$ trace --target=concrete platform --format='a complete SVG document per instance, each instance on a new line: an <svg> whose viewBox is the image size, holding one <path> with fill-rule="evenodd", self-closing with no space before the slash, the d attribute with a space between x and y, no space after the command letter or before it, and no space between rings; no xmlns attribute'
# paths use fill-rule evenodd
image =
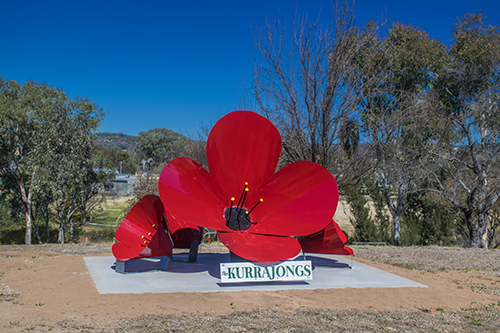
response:
<svg viewBox="0 0 500 333"><path fill-rule="evenodd" d="M354 262L351 270L351 259L340 256L315 254L307 255L307 260L312 260L313 266L313 279L308 281L278 282L251 282L232 284L220 284L220 263L230 262L228 254L199 254L197 262L193 263L187 263L187 255L177 254L171 260L167 271L158 271L159 259L141 259L130 263L129 269L130 273L122 274L115 272L115 258L112 256L84 257L86 264L99 294L144 293L193 292L211 292L253 290L315 289L340 288L393 287L428 287L424 285L358 262Z"/></svg>

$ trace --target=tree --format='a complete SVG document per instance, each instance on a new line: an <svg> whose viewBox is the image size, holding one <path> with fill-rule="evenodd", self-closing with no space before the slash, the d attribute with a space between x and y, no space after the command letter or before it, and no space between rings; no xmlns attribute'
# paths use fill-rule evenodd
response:
<svg viewBox="0 0 500 333"><path fill-rule="evenodd" d="M157 166L168 162L172 159L179 156L179 152L186 143L188 139L184 136L171 130L164 128L156 128L147 131L139 133L138 144L138 148L145 154L145 159L149 160L150 166Z"/></svg>
<svg viewBox="0 0 500 333"><path fill-rule="evenodd" d="M106 148L98 146L93 147L95 157L100 163L101 167L108 169L112 169L117 171L120 173L127 173L132 174L136 172L137 168L128 152L123 150L120 151L113 148Z"/></svg>
<svg viewBox="0 0 500 333"><path fill-rule="evenodd" d="M403 226L402 235L403 243L407 245L428 245L437 244L447 246L456 245L460 237L457 237L456 214L456 209L447 201L435 193L429 192L416 192L409 195L407 199L407 208L402 215Z"/></svg>
<svg viewBox="0 0 500 333"><path fill-rule="evenodd" d="M471 247L489 248L492 244L489 235L493 225L488 217L500 195L500 170L498 166L498 158L500 150L500 28L496 26L488 26L484 23L485 17L480 14L467 14L458 20L453 31L453 43L449 50L449 63L440 71L433 90L432 101L435 113L433 118L437 120L433 130L438 134L435 144L432 148L434 167L429 174L432 185L431 190L439 193L462 212L466 227L465 232Z"/></svg>
<svg viewBox="0 0 500 333"><path fill-rule="evenodd" d="M400 219L409 194L419 190L419 181L426 174L421 165L426 158L425 144L430 138L425 127L428 117L426 106L422 101L433 81L436 73L441 67L445 49L442 44L429 38L426 33L400 23L394 23L385 39L357 55L356 68L363 74L359 89L360 94L363 98L359 100L358 108L362 114L364 134L370 139L374 147L373 157L376 162L374 168L378 177L378 182L383 190L385 201L392 218L394 226L394 245L401 246L401 234ZM382 75L382 79L377 81L370 78Z"/></svg>
<svg viewBox="0 0 500 333"><path fill-rule="evenodd" d="M61 90L31 81L21 85L14 81L7 81L0 77L0 142L0 178L6 186L5 190L9 191L22 202L26 223L25 244L31 244L31 233L33 226L34 195L43 191L45 186L50 186L51 195L60 211L60 217L64 215L64 207L69 198L74 197L75 184L81 183L83 171L88 170L92 137L91 132L96 130L104 115L103 111L90 101L82 98L71 99ZM64 223L60 225L60 238L64 236Z"/></svg>
<svg viewBox="0 0 500 333"><path fill-rule="evenodd" d="M326 26L322 26L317 22L311 22L305 17L296 17L290 26L279 21L270 22L262 29L257 31L254 38L259 57L254 72L252 84L247 90L256 104L256 110L270 119L279 128L283 143L282 163L288 163L299 160L308 160L318 163L328 169L335 175L340 187L358 182L360 176L369 169L368 159L364 159L356 153L356 144L359 140L359 134L356 130L357 117L354 111L359 97L355 88L360 79L352 69L355 56L370 44L376 26L370 23L364 31L355 26L352 3L348 2L338 2L333 9L332 18Z"/></svg>
<svg viewBox="0 0 500 333"><path fill-rule="evenodd" d="M356 241L363 242L372 242L377 241L376 236L376 227L373 220L370 216L370 210L367 199L362 194L360 186L350 185L352 186L347 186L343 189L350 211L350 215L349 219L354 228Z"/></svg>
<svg viewBox="0 0 500 333"><path fill-rule="evenodd" d="M48 173L46 177L53 190L55 200L54 204L59 216L59 232L58 243L65 243L65 234L68 224L73 228L73 214L80 209L85 219L88 212L87 205L92 197L96 195L99 187L103 185L108 176L105 172L95 170L100 166L94 161L93 147L94 149L92 131L97 129L101 114L94 104L87 100L76 99L52 110L49 133L46 134L46 140L43 146L45 151L52 153L44 159L44 166ZM50 124L47 119L44 124Z"/></svg>

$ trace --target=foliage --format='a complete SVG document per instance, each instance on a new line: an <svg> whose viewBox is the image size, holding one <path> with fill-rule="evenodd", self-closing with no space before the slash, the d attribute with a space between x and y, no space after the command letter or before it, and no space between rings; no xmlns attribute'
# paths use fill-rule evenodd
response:
<svg viewBox="0 0 500 333"><path fill-rule="evenodd" d="M138 148L144 153L144 157L150 166L156 166L167 163L174 158L180 156L179 153L186 144L188 139L184 136L169 129L163 128L156 128L147 131L139 133L138 142Z"/></svg>
<svg viewBox="0 0 500 333"><path fill-rule="evenodd" d="M113 242L116 230L115 228L105 227L85 227L80 237L81 242L96 243L106 243Z"/></svg>
<svg viewBox="0 0 500 333"><path fill-rule="evenodd" d="M453 206L439 197L430 193L422 192L410 194L408 201L408 207L403 214L402 219L402 242L406 245L441 245L445 246L458 245L460 233L455 224L457 219L457 213Z"/></svg>
<svg viewBox="0 0 500 333"><path fill-rule="evenodd" d="M133 174L137 171L137 167L130 156L128 152L123 150L119 151L115 149L111 148L106 148L95 146L95 152L96 158L101 161L104 168L116 170L120 173Z"/></svg>
<svg viewBox="0 0 500 333"><path fill-rule="evenodd" d="M25 243L26 225L16 225L0 230L0 245L24 244ZM49 243L53 243L57 242L58 236L58 228L50 225L49 233L50 237L49 239ZM40 239L47 239L47 234L45 226L42 224L38 224L37 226L40 232Z"/></svg>
<svg viewBox="0 0 500 333"><path fill-rule="evenodd" d="M364 74L358 85L360 92L365 98L360 99L357 106L362 118L362 131L374 146L373 157L375 162L374 169L385 199L385 204L392 217L394 236L393 240L395 245L401 245L400 218L404 210L408 195L418 189L419 179L426 176L419 163L426 159L424 146L429 139L421 120L429 116L420 99L428 90L433 79L433 73L442 66L442 57L446 55L444 45L428 37L426 33L412 27L396 22L389 29L386 37L377 37L371 46L356 56L356 70ZM382 74L383 80L369 80Z"/></svg>
<svg viewBox="0 0 500 333"><path fill-rule="evenodd" d="M5 202L0 202L0 233L1 231L2 230L7 229L19 223L19 217L14 214L13 213L10 208L7 202L3 201Z"/></svg>
<svg viewBox="0 0 500 333"><path fill-rule="evenodd" d="M368 206L368 200L363 195L361 191L361 186L351 185L343 188L343 192L346 198L350 211L350 215L349 219L354 228L355 232L354 237L357 242L371 242L378 241L376 227L373 220L370 216L370 210Z"/></svg>
<svg viewBox="0 0 500 333"><path fill-rule="evenodd" d="M47 207L52 203L57 211L60 221L58 242L64 242L64 233L68 223L72 225L71 217L77 209L77 199L81 199L80 209L97 193L98 185L94 182L99 178L94 170L99 167L92 157L92 132L96 130L105 113L89 100L78 97L72 100L61 90L31 81L21 85L14 81L8 81L0 78L0 145L0 178L4 187L3 191L9 193L13 198L13 202L23 203L19 206L26 219L26 227L25 244L31 244L31 233L34 215L47 215Z"/></svg>
<svg viewBox="0 0 500 333"><path fill-rule="evenodd" d="M376 237L378 242L384 242L388 244L393 244L393 240L392 235L393 231L389 214L386 207L386 200L382 188L378 182L371 178L369 178L364 182L368 183L367 188L368 193L372 201L374 208L375 214L373 218L375 224L377 229Z"/></svg>
<svg viewBox="0 0 500 333"><path fill-rule="evenodd" d="M495 165L500 148L500 26L485 25L485 17L480 14L468 14L458 19L453 32L454 41L449 50L448 64L438 73L433 92L429 97L429 102L433 107L434 113L432 117L435 121L431 127L436 136L435 143L430 149L433 164L429 169L430 190L440 194L461 212L465 224L464 233L470 246L485 248L491 247L489 215L500 195L500 171Z"/></svg>

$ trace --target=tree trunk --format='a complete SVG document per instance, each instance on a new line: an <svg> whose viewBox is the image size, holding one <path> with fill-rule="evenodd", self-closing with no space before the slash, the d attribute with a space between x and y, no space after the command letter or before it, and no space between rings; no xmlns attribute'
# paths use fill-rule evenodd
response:
<svg viewBox="0 0 500 333"><path fill-rule="evenodd" d="M59 229L58 239L57 243L60 244L64 244L64 240L65 228L64 223L61 223Z"/></svg>
<svg viewBox="0 0 500 333"><path fill-rule="evenodd" d="M39 244L43 244L42 243L39 232L38 227L38 226L35 219L32 217L33 224L32 222L33 230L34 232Z"/></svg>
<svg viewBox="0 0 500 333"><path fill-rule="evenodd" d="M394 217L394 245L397 246L401 246L401 242L400 223L400 218L399 214Z"/></svg>
<svg viewBox="0 0 500 333"><path fill-rule="evenodd" d="M24 184L24 178L22 175L18 181L18 183L22 200L25 207L26 228L25 237L25 244L27 245L31 245L32 231L32 211L31 192L32 191L28 190L28 195L26 195L26 191Z"/></svg>
<svg viewBox="0 0 500 333"><path fill-rule="evenodd" d="M64 214L65 209L64 204L59 212L60 225L59 228L58 240L57 243L60 244L64 244L65 227L66 227L65 223ZM64 202L64 200L61 201Z"/></svg>
<svg viewBox="0 0 500 333"><path fill-rule="evenodd" d="M46 222L46 235L47 235L46 239L46 243L48 244L50 240L50 234L49 221L47 217Z"/></svg>
<svg viewBox="0 0 500 333"><path fill-rule="evenodd" d="M26 225L25 240L25 244L27 245L31 245L32 228L31 209L31 204L30 202L27 206L25 202L26 208L26 214L25 212L26 220Z"/></svg>
<svg viewBox="0 0 500 333"><path fill-rule="evenodd" d="M488 236L488 217L489 213L482 212L478 214L478 226L477 230L479 247L481 248L485 248L485 249L489 248L489 242L490 240Z"/></svg>

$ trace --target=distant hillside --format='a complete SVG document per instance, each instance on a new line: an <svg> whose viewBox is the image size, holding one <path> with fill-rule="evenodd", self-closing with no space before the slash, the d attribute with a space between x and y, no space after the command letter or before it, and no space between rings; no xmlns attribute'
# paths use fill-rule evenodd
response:
<svg viewBox="0 0 500 333"><path fill-rule="evenodd" d="M106 132L102 133L95 133L95 145L106 148L110 148L118 150L118 151L125 150L128 152L136 151L137 147L137 137L130 135L126 135L122 133L111 133Z"/></svg>

